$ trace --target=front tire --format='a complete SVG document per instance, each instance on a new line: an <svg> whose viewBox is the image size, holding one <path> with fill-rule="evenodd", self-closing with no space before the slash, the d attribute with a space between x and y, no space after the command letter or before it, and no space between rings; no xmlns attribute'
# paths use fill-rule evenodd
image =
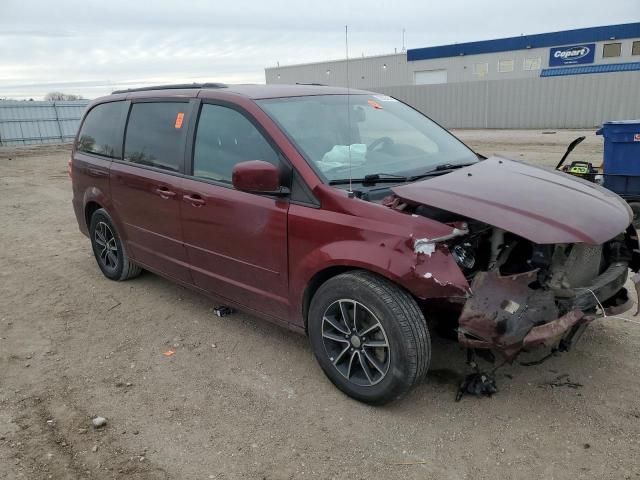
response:
<svg viewBox="0 0 640 480"><path fill-rule="evenodd" d="M91 242L94 255L99 267L104 275L111 280L120 281L136 277L141 273L141 268L131 262L112 220L107 211L101 208L95 211L92 216L89 229Z"/></svg>
<svg viewBox="0 0 640 480"><path fill-rule="evenodd" d="M430 338L425 319L414 299L406 292L393 283L371 272L356 270L333 277L322 285L313 297L309 310L308 331L314 354L324 372L336 387L353 398L366 403L380 405L401 397L425 377L430 361Z"/></svg>

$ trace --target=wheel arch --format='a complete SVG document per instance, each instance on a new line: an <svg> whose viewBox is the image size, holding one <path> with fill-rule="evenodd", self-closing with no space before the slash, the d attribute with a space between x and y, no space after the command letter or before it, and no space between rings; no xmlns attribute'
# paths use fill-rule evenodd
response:
<svg viewBox="0 0 640 480"><path fill-rule="evenodd" d="M418 300L416 296L399 282L375 269L369 268L365 266L350 264L342 264L340 265L333 265L325 268L317 272L310 278L305 287L302 299L302 316L304 323L304 328L305 334L308 334L308 314L312 299L320 287L329 280L341 274L351 271L365 271L383 278L392 283L397 287L407 293L416 300Z"/></svg>
<svg viewBox="0 0 640 480"><path fill-rule="evenodd" d="M351 270L359 269L358 267L343 265L334 265L326 268L315 273L308 282L303 293L302 304L302 314L304 322L304 327L305 333L307 333L308 319L308 313L312 298L323 283L336 276Z"/></svg>
<svg viewBox="0 0 640 480"><path fill-rule="evenodd" d="M90 229L91 219L95 211L100 210L98 209L104 208L100 203L94 200L90 200L85 206L84 212L85 222L87 229Z"/></svg>
<svg viewBox="0 0 640 480"><path fill-rule="evenodd" d="M315 251L303 258L294 262L295 267L290 274L290 282L292 289L292 319L307 332L308 314L310 304L314 294L323 283L337 275L352 270L361 270L371 272L392 283L408 293L417 301L431 299L455 297L465 297L470 294L468 283L462 272L446 249L438 248L431 255L417 254L408 248L404 242L392 244L399 248L386 248L382 250L371 242L343 242L325 247L320 251Z"/></svg>
<svg viewBox="0 0 640 480"><path fill-rule="evenodd" d="M119 216L114 204L111 201L110 197L98 188L94 187L86 190L82 200L84 220L88 232L90 230L91 218L95 211L99 209L104 209L110 217L120 237L124 242L128 242L128 236L124 224Z"/></svg>

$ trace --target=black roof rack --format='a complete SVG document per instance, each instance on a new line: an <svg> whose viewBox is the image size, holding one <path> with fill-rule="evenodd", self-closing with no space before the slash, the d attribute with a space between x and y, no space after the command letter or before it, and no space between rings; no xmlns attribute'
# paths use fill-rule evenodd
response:
<svg viewBox="0 0 640 480"><path fill-rule="evenodd" d="M149 91L157 90L180 89L201 89L208 88L212 89L217 88L227 88L227 85L222 83L194 83L190 84L181 84L163 85L144 87L129 89L117 90L112 92L112 94L117 94L134 92Z"/></svg>

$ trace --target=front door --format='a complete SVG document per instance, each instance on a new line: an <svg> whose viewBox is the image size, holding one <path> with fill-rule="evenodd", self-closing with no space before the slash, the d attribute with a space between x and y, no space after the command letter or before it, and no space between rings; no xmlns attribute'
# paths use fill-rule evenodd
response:
<svg viewBox="0 0 640 480"><path fill-rule="evenodd" d="M251 160L264 160L280 166L280 158L276 151L247 116L234 109L222 105L202 104L194 143L192 175L185 177L182 210L184 239L195 284L217 295L281 319L286 319L288 309L287 253L287 224L288 200L234 190L231 182L232 168L239 162Z"/></svg>
<svg viewBox="0 0 640 480"><path fill-rule="evenodd" d="M182 204L181 175L183 171L186 128L190 104L183 102L146 102L132 103L127 126L125 141L124 161L114 161L111 166L110 176L113 203L125 230L127 245L133 258L148 268L182 281L191 283L186 252L183 242L180 220L180 211Z"/></svg>

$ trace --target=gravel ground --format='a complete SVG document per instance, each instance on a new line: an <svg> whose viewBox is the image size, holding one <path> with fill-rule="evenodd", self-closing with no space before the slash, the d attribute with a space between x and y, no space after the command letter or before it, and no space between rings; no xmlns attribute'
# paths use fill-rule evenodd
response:
<svg viewBox="0 0 640 480"><path fill-rule="evenodd" d="M639 361L640 325L609 319L595 322L574 350L534 367L508 366L498 371L499 393L492 398L454 400L457 384L466 372L463 353L456 343L435 338L432 367L427 379L404 399L385 407L369 407L347 398L331 385L315 362L305 338L242 313L222 318L214 316L210 300L148 273L133 281L117 283L104 279L92 258L88 240L79 233L71 206L71 192L66 170L69 146L46 146L0 150L0 478L57 479L235 479L362 478L447 479L586 478L609 479L640 478L640 365ZM602 155L601 139L589 131L457 131L459 136L483 154L495 153L553 166L570 140L583 133L589 138L573 155L598 162ZM103 428L92 428L91 419L99 414L108 420Z"/></svg>

